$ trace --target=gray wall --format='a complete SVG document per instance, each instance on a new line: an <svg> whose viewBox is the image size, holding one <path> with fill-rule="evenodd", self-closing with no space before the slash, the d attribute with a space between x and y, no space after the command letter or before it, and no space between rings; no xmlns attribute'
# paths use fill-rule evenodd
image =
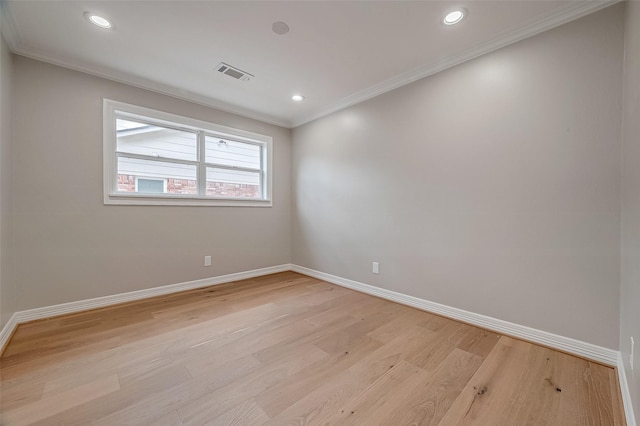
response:
<svg viewBox="0 0 640 426"><path fill-rule="evenodd" d="M287 263L290 259L291 201L290 197L291 131L238 116L52 65L16 56L14 71L14 123L13 156L15 280L17 284L16 309L20 310L176 283ZM102 101L103 97L272 136L274 141L273 208L223 207L127 206L104 206L102 190ZM213 267L203 267L203 255L213 255Z"/></svg>
<svg viewBox="0 0 640 426"><path fill-rule="evenodd" d="M11 156L12 87L13 75L13 57L4 40L0 35L0 327L4 327L8 320L15 311L15 289L12 277L12 254L11 245L12 225Z"/></svg>
<svg viewBox="0 0 640 426"><path fill-rule="evenodd" d="M306 267L611 348L618 349L619 336L620 128L623 41L622 22L623 5L617 5L295 129L293 135L293 219L292 262ZM371 261L380 261L380 275L371 274Z"/></svg>
<svg viewBox="0 0 640 426"><path fill-rule="evenodd" d="M632 398L635 403L635 418L640 421L640 2L634 1L626 3L625 40L625 53L623 115L623 175L622 224L621 327L620 347ZM630 337L634 337L635 343L634 372L630 367Z"/></svg>
<svg viewBox="0 0 640 426"><path fill-rule="evenodd" d="M618 348L620 257L620 95L622 88L622 5L617 5L294 130L293 159L289 130L21 57L2 51L1 246L2 323L15 311L292 262L311 268L612 348ZM221 208L106 206L102 204L102 127L101 98L109 98L274 136L275 169L274 208ZM622 348L628 350L628 339L638 302L631 261L623 269ZM10 85L15 105L13 141L9 144L7 105ZM637 134L637 120L626 120L627 146ZM6 257L11 239L16 259L13 282ZM627 85L637 88L637 72L630 71L637 58L627 64ZM633 208L633 186L626 185L625 212ZM627 96L626 115L637 114L636 103ZM638 247L634 234L626 233L625 248ZM371 275L371 261L381 261L381 275ZM627 22L628 35L637 45L638 31ZM202 267L203 255L213 255L214 267ZM633 168L627 167L626 181L634 183Z"/></svg>

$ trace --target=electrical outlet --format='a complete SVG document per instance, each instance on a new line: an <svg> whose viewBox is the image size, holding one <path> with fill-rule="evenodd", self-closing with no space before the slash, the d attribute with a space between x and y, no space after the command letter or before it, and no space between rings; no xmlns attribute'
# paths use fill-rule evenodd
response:
<svg viewBox="0 0 640 426"><path fill-rule="evenodd" d="M212 260L211 256L205 256L204 259L204 267L211 266L212 262Z"/></svg>
<svg viewBox="0 0 640 426"><path fill-rule="evenodd" d="M379 262L372 262L372 272L375 274L379 274Z"/></svg>
<svg viewBox="0 0 640 426"><path fill-rule="evenodd" d="M630 366L633 371L634 368L634 338L632 337L630 337Z"/></svg>

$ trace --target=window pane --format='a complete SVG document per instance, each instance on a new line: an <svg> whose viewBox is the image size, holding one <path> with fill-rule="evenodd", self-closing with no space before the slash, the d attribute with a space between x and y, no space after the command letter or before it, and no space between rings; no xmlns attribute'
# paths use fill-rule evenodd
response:
<svg viewBox="0 0 640 426"><path fill-rule="evenodd" d="M161 179L153 179L137 178L137 192L146 193L164 193L164 179L160 180Z"/></svg>
<svg viewBox="0 0 640 426"><path fill-rule="evenodd" d="M230 198L262 198L260 183L260 173L216 168L207 168L206 196L210 196Z"/></svg>
<svg viewBox="0 0 640 426"><path fill-rule="evenodd" d="M197 161L197 138L195 133L167 128L155 125L151 125L130 120L119 118L116 120L117 138L117 151L123 153L128 153L162 158L188 160L193 161Z"/></svg>
<svg viewBox="0 0 640 426"><path fill-rule="evenodd" d="M208 163L213 163L222 165L249 168L259 170L261 167L261 160L260 155L261 147L256 145L227 140L221 138L210 136L205 136L205 161Z"/></svg>
<svg viewBox="0 0 640 426"><path fill-rule="evenodd" d="M175 163L118 157L118 192L154 192L156 191L145 191L145 185L140 185L141 178L159 180L163 184L162 193L164 190L164 182L161 181L166 179L166 193L173 194L182 194L197 195L197 169L195 165L187 165ZM136 179L138 179L138 186L136 191Z"/></svg>

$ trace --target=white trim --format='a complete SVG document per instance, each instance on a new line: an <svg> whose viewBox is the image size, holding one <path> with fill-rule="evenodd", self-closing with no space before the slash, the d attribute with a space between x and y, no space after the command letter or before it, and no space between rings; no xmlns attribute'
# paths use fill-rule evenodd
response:
<svg viewBox="0 0 640 426"><path fill-rule="evenodd" d="M21 311L14 313L8 322L0 332L0 351L4 348L16 327L20 324L31 321L98 308L164 295L237 281L291 270L291 264L280 265L219 276L146 289L66 303Z"/></svg>
<svg viewBox="0 0 640 426"><path fill-rule="evenodd" d="M0 349L4 345L17 325L26 322L71 313L188 290L221 284L290 270L344 287L457 320L560 350L615 367L619 362L619 352L614 350L573 339L452 307L340 277L292 264L284 264L276 266L158 287L45 307L16 312L10 319L0 333Z"/></svg>
<svg viewBox="0 0 640 426"><path fill-rule="evenodd" d="M14 313L5 325L0 332L0 354L4 349L19 323L17 319L17 313Z"/></svg>
<svg viewBox="0 0 640 426"><path fill-rule="evenodd" d="M625 369L624 363L621 352L618 352L617 363L617 369L620 387L627 425L628 426L636 426L636 422L635 417L633 403L631 398L630 389L628 385Z"/></svg>
<svg viewBox="0 0 640 426"><path fill-rule="evenodd" d="M114 100L103 98L103 107L119 112L123 115L135 119L141 119L144 123L166 125L172 128L184 130L206 130L222 138L230 137L228 138L241 142L267 142L273 139L269 136L218 124L196 119L181 115Z"/></svg>
<svg viewBox="0 0 640 426"><path fill-rule="evenodd" d="M160 205L240 207L272 207L273 175L273 137L187 117L175 114L104 98L103 103L103 201L105 205ZM198 132L244 143L249 143L261 147L262 165L261 173L263 198L230 198L169 194L157 195L117 192L116 120L117 115L140 119L145 122ZM207 165L214 168L214 164L206 163L201 151L197 162L167 159L166 162L193 164L206 170ZM204 138L198 135L199 150L204 152ZM197 185L202 186L206 176L200 175Z"/></svg>
<svg viewBox="0 0 640 426"><path fill-rule="evenodd" d="M117 194L108 194L108 200L106 194L104 204L107 205L136 205L159 206L177 206L214 207L272 207L272 199L253 199L249 198L241 199L216 198L212 197L201 197L186 195L165 195L161 197L149 194L127 193L121 193Z"/></svg>
<svg viewBox="0 0 640 426"><path fill-rule="evenodd" d="M24 46L23 39L18 28L15 24L11 14L5 3L0 1L2 8L2 33L8 46L13 53L26 57L113 81L186 101L265 123L291 129L291 122L273 116L235 105L216 99L143 77L131 75L126 72L112 69L108 67L94 64L74 64L72 59L64 59Z"/></svg>
<svg viewBox="0 0 640 426"><path fill-rule="evenodd" d="M471 312L415 297L336 276L296 265L292 265L292 271L316 278L341 286L409 306L457 320L504 334L553 348L611 366L616 366L618 351L570 338L535 329L525 326Z"/></svg>
<svg viewBox="0 0 640 426"><path fill-rule="evenodd" d="M294 119L291 127L294 128L354 105L447 69L514 43L569 22L617 3L622 0L602 1L596 0L568 2L568 6L552 15L537 20L510 31L486 42L455 55L450 56L436 62L427 64L410 71L400 74L345 97L316 111L298 120Z"/></svg>
<svg viewBox="0 0 640 426"><path fill-rule="evenodd" d="M0 332L0 351L4 349L14 331L19 324L35 320L123 303L147 298L216 285L287 271L292 271L388 300L444 316L450 318L543 345L599 362L617 368L627 426L636 426L632 402L621 352L520 325L425 300L314 270L294 264L283 264L276 266L147 289L22 311L14 313Z"/></svg>
<svg viewBox="0 0 640 426"><path fill-rule="evenodd" d="M292 128L291 122L282 119L241 107L210 97L188 91L143 77L130 75L125 72L98 65L88 64L78 65L72 64L71 60L64 60L47 54L24 48L20 45L14 46L5 38L12 52L22 56L102 78L179 99L261 122L287 128Z"/></svg>
<svg viewBox="0 0 640 426"><path fill-rule="evenodd" d="M597 0L567 2L568 6L552 15L543 18L508 32L490 41L458 54L399 75L344 98L319 110L314 113L293 121L275 117L195 93L185 91L176 87L95 64L74 64L72 60L52 56L24 46L19 32L10 15L8 8L4 7L2 13L5 17L3 32L8 45L12 52L27 57L125 84L184 100L266 123L288 128L293 128L374 97L477 57L566 23L614 4L622 0L603 1Z"/></svg>

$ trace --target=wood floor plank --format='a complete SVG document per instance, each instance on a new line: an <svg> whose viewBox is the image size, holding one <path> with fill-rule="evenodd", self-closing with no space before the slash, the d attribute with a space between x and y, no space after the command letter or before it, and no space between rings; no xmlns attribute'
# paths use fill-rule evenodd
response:
<svg viewBox="0 0 640 426"><path fill-rule="evenodd" d="M377 340L385 343L393 339L403 332L407 327L411 327L421 322L425 322L425 318L430 314L414 309L407 309L409 310L402 311L394 318L367 334Z"/></svg>
<svg viewBox="0 0 640 426"><path fill-rule="evenodd" d="M46 381L42 379L37 380L35 379L26 382L22 385L18 384L11 385L5 382L0 382L0 421L1 419L1 413L12 409L16 407L25 405L43 398ZM101 374L96 375L101 377ZM0 379L2 378L0 374Z"/></svg>
<svg viewBox="0 0 640 426"><path fill-rule="evenodd" d="M389 316L377 314L362 318L353 324L347 326L338 331L319 340L314 343L319 348L330 354L342 353L354 341L358 339L362 336L376 329L389 322Z"/></svg>
<svg viewBox="0 0 640 426"><path fill-rule="evenodd" d="M337 353L300 371L286 380L271 387L268 392L263 392L256 397L256 401L270 417L278 415L287 408L306 396L309 390L319 388L324 384L334 380L341 375L350 367L361 360L365 356L383 345L368 336L361 336L358 340L350 342L349 346L345 347L343 352Z"/></svg>
<svg viewBox="0 0 640 426"><path fill-rule="evenodd" d="M562 390L562 397L559 412L557 416L558 420L567 424L586 425L614 424L613 405L604 401L611 401L613 397L609 383L609 369L597 364L584 360L577 362L565 358L559 386ZM581 405L592 407L588 412L578 409ZM571 396L571 400L566 399L567 395Z"/></svg>
<svg viewBox="0 0 640 426"><path fill-rule="evenodd" d="M394 424L437 425L442 418L447 412L464 387L484 360L480 357L456 348L442 362L428 379L419 384L405 400L404 405L386 413L379 413L380 424Z"/></svg>
<svg viewBox="0 0 640 426"><path fill-rule="evenodd" d="M456 347L463 350L485 358L493 349L502 335L473 326L470 326L462 335L457 337L457 339L452 342L456 345Z"/></svg>
<svg viewBox="0 0 640 426"><path fill-rule="evenodd" d="M157 393L165 391L167 387L174 388L182 386L190 386L194 382L194 389L205 385L200 382L195 383L182 365L168 368L160 369L153 375L127 385L121 385L120 389L101 398L91 400L51 415L37 424L42 425L62 425L66 426L85 425L99 420L121 410L125 409L131 405L143 399L153 399ZM168 415L170 410L161 409L154 413L148 413L147 424L156 419Z"/></svg>
<svg viewBox="0 0 640 426"><path fill-rule="evenodd" d="M262 362L267 363L271 362L280 358L282 354L287 352L302 344L312 344L320 340L341 330L346 327L358 322L359 320L349 315L346 315L335 319L335 321L322 327L316 327L306 334L292 337L281 342L277 345L272 345L266 348L256 348L256 352L254 352L254 356Z"/></svg>
<svg viewBox="0 0 640 426"><path fill-rule="evenodd" d="M273 419L269 424L322 424L330 419L343 404L356 397L401 361L422 349L427 337L431 337L431 331L418 327L413 327L406 338L397 338L361 358L358 362L345 370L344 374L334 380L326 382L316 389L312 390Z"/></svg>
<svg viewBox="0 0 640 426"><path fill-rule="evenodd" d="M143 426L182 426L182 423L176 411L174 410L167 413L164 413L158 417L151 420L148 424Z"/></svg>
<svg viewBox="0 0 640 426"><path fill-rule="evenodd" d="M0 361L0 412L2 425L24 424L73 426L78 425L284 425L399 425L411 424L468 425L577 425L625 425L618 380L614 369L499 334L340 287L291 271L267 276L173 294L20 325Z"/></svg>
<svg viewBox="0 0 640 426"><path fill-rule="evenodd" d="M91 382L61 393L40 400L3 413L3 422L8 425L28 425L84 403L88 401L94 400L119 389L119 383L116 375L112 375Z"/></svg>
<svg viewBox="0 0 640 426"><path fill-rule="evenodd" d="M372 425L385 424L383 419L388 413L405 406L406 399L419 385L427 380L431 373L421 369L404 361L400 361L386 372L367 389L337 410L328 421L329 424L352 425Z"/></svg>
<svg viewBox="0 0 640 426"><path fill-rule="evenodd" d="M613 414L613 424L616 426L622 426L627 425L623 415L624 411L624 407L622 403L621 387L618 381L618 373L616 369L609 369L609 382L611 390L611 403Z"/></svg>
<svg viewBox="0 0 640 426"><path fill-rule="evenodd" d="M419 350L407 355L406 360L411 363L427 371L433 371L439 366L456 347L457 343L465 336L470 327L461 323L453 323L444 328L441 332L435 333L430 331L428 337L425 341L424 345Z"/></svg>
<svg viewBox="0 0 640 426"><path fill-rule="evenodd" d="M358 308L364 305L370 304L373 300L360 293L356 293L354 292L342 297L334 299L327 304L325 309L315 311L305 318L306 321L317 326L322 326L327 325L335 321L335 319L342 316L351 315L353 309Z"/></svg>
<svg viewBox="0 0 640 426"><path fill-rule="evenodd" d="M614 425L610 410L612 405L601 402L611 397L610 391L600 382L609 369L562 353L502 336L499 342L457 399L440 424L445 425L457 424L482 425L493 422L498 424L547 425Z"/></svg>
<svg viewBox="0 0 640 426"><path fill-rule="evenodd" d="M491 411L501 416L505 413L509 416L513 409L512 393L520 388L518 381L520 369L529 367L524 364L520 365L519 361L526 358L529 346L523 342L519 342L503 336L475 374L467 384L440 422L441 426L467 424L481 425ZM501 399L495 396L500 393L508 392L509 396L502 395L500 406L495 402Z"/></svg>
<svg viewBox="0 0 640 426"><path fill-rule="evenodd" d="M270 364L261 369L212 392L206 394L179 408L178 413L184 424L201 424L209 419L218 417L239 404L253 398L257 395L289 377L297 372L329 356L329 355L312 345L302 345L284 356L276 362ZM210 403L215 400L215 404Z"/></svg>
<svg viewBox="0 0 640 426"><path fill-rule="evenodd" d="M122 339L102 341L84 348L72 351L61 349L61 353L48 353L37 359L18 360L17 355L13 358L19 362L7 365L2 358L2 376L4 393L9 392L21 382L46 379L65 374L82 374L82 369L93 370L97 362L109 372L129 366L137 369L160 356L166 357L177 354L182 354L184 350L207 340L218 337L225 341L241 338L235 331L242 330L257 330L261 324L269 322L272 317L282 315L282 310L271 303L241 312L229 314L224 320L216 319L201 323L187 325L180 329L175 329L171 325L163 335L153 335L149 337L143 333L131 343L121 345ZM250 324L251 319L259 320L258 324ZM130 332L137 335L136 331Z"/></svg>
<svg viewBox="0 0 640 426"><path fill-rule="evenodd" d="M208 426L257 426L266 423L269 419L265 412L257 405L253 399L251 399L241 403L235 407L213 420L204 424Z"/></svg>

